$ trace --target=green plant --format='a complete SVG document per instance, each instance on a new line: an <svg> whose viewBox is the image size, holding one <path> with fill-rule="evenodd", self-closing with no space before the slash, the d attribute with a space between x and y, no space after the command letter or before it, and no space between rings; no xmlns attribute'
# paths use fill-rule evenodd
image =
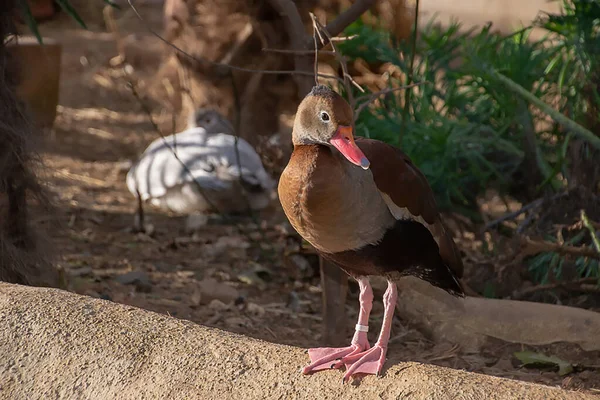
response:
<svg viewBox="0 0 600 400"><path fill-rule="evenodd" d="M560 190L569 182L569 145L574 137L588 145L585 157L592 157L593 148L600 149L600 117L600 1L564 0L564 12L556 15L546 14L536 20L535 26L546 28L547 34L536 40L531 40L532 27L525 27L509 35L493 34L489 25L464 31L457 22L441 29L433 19L422 31L416 47L415 66L411 69L412 38L402 43L394 43L386 32L357 21L345 30L353 39L340 43L339 47L347 58L364 60L371 65L391 64L397 70L387 76L387 87L399 87L409 82L408 76L412 74L412 81L428 82L412 90L411 97L399 92L389 93L361 113L356 125L357 133L400 146L425 173L442 208L463 209L474 206L476 197L489 187L494 187L502 193L521 194L523 187L533 188L528 196L536 196L541 189ZM585 257L566 259L561 253L540 253L528 260L528 269L534 281L541 283L563 278L563 269L568 264L581 277L600 277L600 266L597 259ZM589 246L589 239L583 232L568 238L566 245ZM530 175L520 186L514 183Z"/></svg>
<svg viewBox="0 0 600 400"><path fill-rule="evenodd" d="M18 0L19 6L21 10L24 21L36 38L40 44L43 44L43 40L39 31L37 23L31 11L28 0ZM68 0L54 0L61 8L65 12L83 28L87 29L85 22L81 18ZM111 0L101 0L106 4L116 8L120 7Z"/></svg>
<svg viewBox="0 0 600 400"><path fill-rule="evenodd" d="M600 98L597 91L600 80L600 3L596 1L584 0L562 0L563 12L559 14L544 13L536 20L535 24L554 34L554 45L558 52L548 65L547 71L557 70L558 74L557 84L560 93L563 97L563 108L568 105L572 109L573 119L579 121L589 112L596 111L591 117L598 121L600 117L597 112Z"/></svg>
<svg viewBox="0 0 600 400"><path fill-rule="evenodd" d="M539 81L544 72L547 60L553 56L553 49L544 48L542 40L532 43L527 42L529 29L508 37L492 34L490 25L462 33L460 24L452 23L448 28L440 28L432 21L423 31L416 48L417 54L413 72L413 81L429 82L415 89L409 99L407 120L401 121L404 95L399 93L388 95L375 107L371 107L362 113L356 125L358 134L379 139L399 146L415 161L427 176L442 207L473 207L477 195L490 186L496 186L504 190L511 185L511 178L523 164L526 154L522 149L526 129L530 130L536 141L534 156L543 173L542 179L549 178L553 171L552 164L557 159L545 158L545 144L532 129L537 117L531 112L525 101L516 102L514 94L507 92L497 80L481 73L482 65L489 63L518 80L521 84L543 97L549 89ZM390 63L401 72L389 77L388 85L394 87L404 85L411 66L403 56L412 50L410 43L392 44L388 36L357 21L347 29L347 35L356 35L354 39L339 44L342 51L348 58L361 58L370 63ZM403 122L406 128L402 138L399 133Z"/></svg>

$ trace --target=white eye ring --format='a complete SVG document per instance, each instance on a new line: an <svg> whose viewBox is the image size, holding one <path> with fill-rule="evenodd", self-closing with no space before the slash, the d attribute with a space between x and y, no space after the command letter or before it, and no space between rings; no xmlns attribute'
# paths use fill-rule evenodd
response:
<svg viewBox="0 0 600 400"><path fill-rule="evenodd" d="M322 122L329 123L331 119L328 113L324 111L322 111L319 113L319 117Z"/></svg>

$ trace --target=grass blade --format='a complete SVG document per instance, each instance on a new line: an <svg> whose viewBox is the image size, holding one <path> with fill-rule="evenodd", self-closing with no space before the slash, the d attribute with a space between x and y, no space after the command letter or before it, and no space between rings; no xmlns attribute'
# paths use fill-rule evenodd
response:
<svg viewBox="0 0 600 400"><path fill-rule="evenodd" d="M72 18L83 28L87 30L87 26L72 6L68 0L55 0L58 5Z"/></svg>
<svg viewBox="0 0 600 400"><path fill-rule="evenodd" d="M31 31L37 39L39 43L43 45L43 40L41 35L38 29L37 23L32 13L27 0L18 0L19 4L23 13L23 17L25 22Z"/></svg>

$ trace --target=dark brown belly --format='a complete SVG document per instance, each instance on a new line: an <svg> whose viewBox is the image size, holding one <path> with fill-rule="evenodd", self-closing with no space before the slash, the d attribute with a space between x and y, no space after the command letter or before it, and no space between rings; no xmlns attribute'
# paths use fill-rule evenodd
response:
<svg viewBox="0 0 600 400"><path fill-rule="evenodd" d="M391 280L408 275L415 276L447 291L454 294L462 294L463 291L456 277L441 258L438 246L429 230L419 222L410 220L400 220L387 230L379 243L366 245L358 249L333 253L321 253L321 255L338 265L349 274L355 277L373 275L383 276Z"/></svg>

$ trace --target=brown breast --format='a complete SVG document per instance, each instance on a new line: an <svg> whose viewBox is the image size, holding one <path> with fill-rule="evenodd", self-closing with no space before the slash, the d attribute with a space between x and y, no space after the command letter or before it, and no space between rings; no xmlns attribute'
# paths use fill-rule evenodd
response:
<svg viewBox="0 0 600 400"><path fill-rule="evenodd" d="M380 241L386 231L395 221L376 186L371 173L349 163L325 146L315 145L296 146L289 162L280 179L278 190L281 203L285 213L292 225L309 243L322 252L333 253L360 248L368 244L374 244Z"/></svg>

